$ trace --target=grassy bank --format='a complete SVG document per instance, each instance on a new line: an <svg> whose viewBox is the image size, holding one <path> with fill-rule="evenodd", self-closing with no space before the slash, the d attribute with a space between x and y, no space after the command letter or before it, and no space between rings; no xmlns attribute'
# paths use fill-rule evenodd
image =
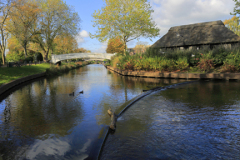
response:
<svg viewBox="0 0 240 160"><path fill-rule="evenodd" d="M232 49L226 49L222 46L220 46L211 50L207 48L203 48L199 50L175 50L161 51L154 49L148 49L144 54L138 54L130 56L129 54L123 55L117 54L116 56L112 57L110 65L115 68L118 68L124 70L130 70L141 71L139 70L148 71L173 72L189 72L206 73L213 72L217 73L224 72L240 72L240 47L238 46L232 47Z"/></svg>
<svg viewBox="0 0 240 160"><path fill-rule="evenodd" d="M9 67L0 68L0 86L4 84L23 77L35 74L41 73L46 71L48 76L54 75L58 75L63 73L69 70L82 66L88 64L85 62L73 62L69 63L62 63L62 65L61 66L57 66L52 64L46 63L28 66L15 67L7 68Z"/></svg>
<svg viewBox="0 0 240 160"><path fill-rule="evenodd" d="M7 68L9 67L1 68L0 69L0 85L7 83L13 80L14 80L27 76L40 73L45 72L47 68L50 68L50 64L46 63L44 63L42 64L33 65L29 66L15 67Z"/></svg>

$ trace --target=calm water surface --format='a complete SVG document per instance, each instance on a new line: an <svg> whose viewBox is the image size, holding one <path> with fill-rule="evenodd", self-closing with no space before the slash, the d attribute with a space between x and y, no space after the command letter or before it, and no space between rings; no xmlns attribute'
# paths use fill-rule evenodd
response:
<svg viewBox="0 0 240 160"><path fill-rule="evenodd" d="M163 80L152 78L123 77L114 73L107 71L103 65L89 65L88 66L75 70L61 76L48 79L42 79L20 87L4 98L0 96L0 159L35 159L39 160L46 159L96 159L104 136L110 123L110 118L107 114L107 111L110 107L117 112L124 108L126 103L133 98L142 93L142 89L150 89L159 86L164 86L175 83L182 82L178 80ZM129 133L135 132L150 131L149 133L155 133L155 137L160 130L153 128L158 128L160 119L153 117L170 116L161 112L161 110L166 110L170 107L165 106L166 109L162 108L155 108L158 100L161 104L163 100L167 99L166 103L170 104L174 103L182 105L189 102L185 102L177 101L178 96L162 92L147 98L152 98L152 102L148 105L148 101L142 100L140 107L144 107L145 103L151 110L148 110L149 114L144 120L143 127L138 118L136 111L131 117L136 120L132 127L129 126L133 121L128 122L126 118L124 121L119 121L117 128L116 137L119 133L126 138ZM225 114L234 122L238 118L238 114L230 115L229 112L236 113L237 106L235 109L225 110ZM181 108L188 118L192 116L186 112L193 109L187 108ZM121 134L123 123L128 124L124 133ZM169 131L176 132L165 124ZM68 96L74 91L74 96ZM169 117L165 120L166 124L168 119L172 121ZM155 141L161 141L163 137L159 139ZM211 126L214 124L205 123ZM78 93L83 90L83 94ZM223 112L215 111L219 114ZM119 154L124 154L124 152L119 152ZM143 144L144 140L139 141ZM138 142L133 139L132 142ZM152 146L147 144L148 148ZM195 119L196 115L191 118ZM151 125L153 129L150 129Z"/></svg>
<svg viewBox="0 0 240 160"><path fill-rule="evenodd" d="M173 160L178 159L229 159L240 159L240 82L208 81L202 81L185 85L179 85L173 88L155 92L137 102L126 111L122 116L118 118L116 133L109 135L103 149L101 159L169 159Z"/></svg>

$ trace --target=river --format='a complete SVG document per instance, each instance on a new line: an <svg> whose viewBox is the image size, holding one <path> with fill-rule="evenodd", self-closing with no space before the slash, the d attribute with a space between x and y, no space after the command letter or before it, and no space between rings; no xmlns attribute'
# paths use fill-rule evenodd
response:
<svg viewBox="0 0 240 160"><path fill-rule="evenodd" d="M95 64L76 69L57 77L47 78L43 78L17 87L3 97L0 97L0 159L8 160L17 159L35 159L39 160L46 159L96 159L104 137L108 129L110 122L110 118L107 114L107 110L111 107L113 111L120 112L130 100L139 95L145 90L161 86L166 86L171 84L183 82L184 80L130 77L124 77L109 71L102 65ZM74 96L68 95L74 92Z"/></svg>

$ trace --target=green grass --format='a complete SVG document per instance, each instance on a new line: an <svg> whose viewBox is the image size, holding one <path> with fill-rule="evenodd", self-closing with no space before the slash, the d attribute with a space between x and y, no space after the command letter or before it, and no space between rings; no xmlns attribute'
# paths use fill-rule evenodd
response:
<svg viewBox="0 0 240 160"><path fill-rule="evenodd" d="M29 66L15 67L7 68L9 67L2 68L0 66L0 86L4 84L23 77L31 75L40 73L45 72L47 68L50 68L50 64L46 63L41 64L33 65Z"/></svg>

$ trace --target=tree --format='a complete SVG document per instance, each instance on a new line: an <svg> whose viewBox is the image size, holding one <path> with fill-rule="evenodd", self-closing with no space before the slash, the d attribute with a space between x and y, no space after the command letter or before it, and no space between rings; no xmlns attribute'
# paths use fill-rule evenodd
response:
<svg viewBox="0 0 240 160"><path fill-rule="evenodd" d="M124 43L118 36L117 38L109 39L108 44L106 51L108 53L123 53L124 51Z"/></svg>
<svg viewBox="0 0 240 160"><path fill-rule="evenodd" d="M235 16L240 14L240 2L237 0L233 0L235 3L235 5L233 13L231 11L230 13L231 15L235 15Z"/></svg>
<svg viewBox="0 0 240 160"><path fill-rule="evenodd" d="M134 48L134 52L137 53L143 53L147 50L146 49L150 47L150 45L148 45L148 42L144 42L141 41L137 42L136 46Z"/></svg>
<svg viewBox="0 0 240 160"><path fill-rule="evenodd" d="M75 53L91 53L91 51L83 48L78 48L72 51Z"/></svg>
<svg viewBox="0 0 240 160"><path fill-rule="evenodd" d="M55 55L56 54L63 54L72 53L73 51L73 50L77 49L78 45L77 40L73 37L70 35L63 35L59 36L56 36L55 40L54 38L54 43L56 44L54 48Z"/></svg>
<svg viewBox="0 0 240 160"><path fill-rule="evenodd" d="M236 34L239 36L240 36L240 30L239 21L239 17L233 16L233 17L224 21L225 26L231 30Z"/></svg>
<svg viewBox="0 0 240 160"><path fill-rule="evenodd" d="M43 16L40 19L39 23L41 30L41 34L35 36L34 38L34 42L39 44L44 56L44 60L47 61L48 59L49 51L54 49L54 40L56 37L64 34L73 36L77 35L77 34L80 29L79 25L80 21L80 19L77 13L73 11L71 7L61 0L39 0L39 5L42 11Z"/></svg>
<svg viewBox="0 0 240 160"><path fill-rule="evenodd" d="M101 10L95 11L93 15L94 21L93 27L98 27L96 34L90 34L90 38L97 38L101 42L108 40L106 39L111 39L119 36L124 43L124 53L126 50L126 43L134 39L138 39L141 36L149 38L155 37L159 35L159 30L156 26L155 22L152 21L151 14L153 11L151 8L150 3L145 0L105 0L106 6Z"/></svg>
<svg viewBox="0 0 240 160"><path fill-rule="evenodd" d="M8 31L13 35L14 35L22 47L23 47L24 51L25 59L27 55L27 46L32 39L33 36L37 34L39 34L39 29L37 29L37 21L40 16L40 14L41 10L39 9L37 4L33 1L29 0L17 0L12 3L12 7L10 11L10 20L8 26Z"/></svg>
<svg viewBox="0 0 240 160"><path fill-rule="evenodd" d="M4 66L5 63L5 56L6 42L8 38L9 33L8 32L6 29L6 23L8 19L9 13L9 11L11 7L11 0L4 0L0 1L0 33L1 31L0 36L1 36L0 41L0 51L2 54L2 62Z"/></svg>

